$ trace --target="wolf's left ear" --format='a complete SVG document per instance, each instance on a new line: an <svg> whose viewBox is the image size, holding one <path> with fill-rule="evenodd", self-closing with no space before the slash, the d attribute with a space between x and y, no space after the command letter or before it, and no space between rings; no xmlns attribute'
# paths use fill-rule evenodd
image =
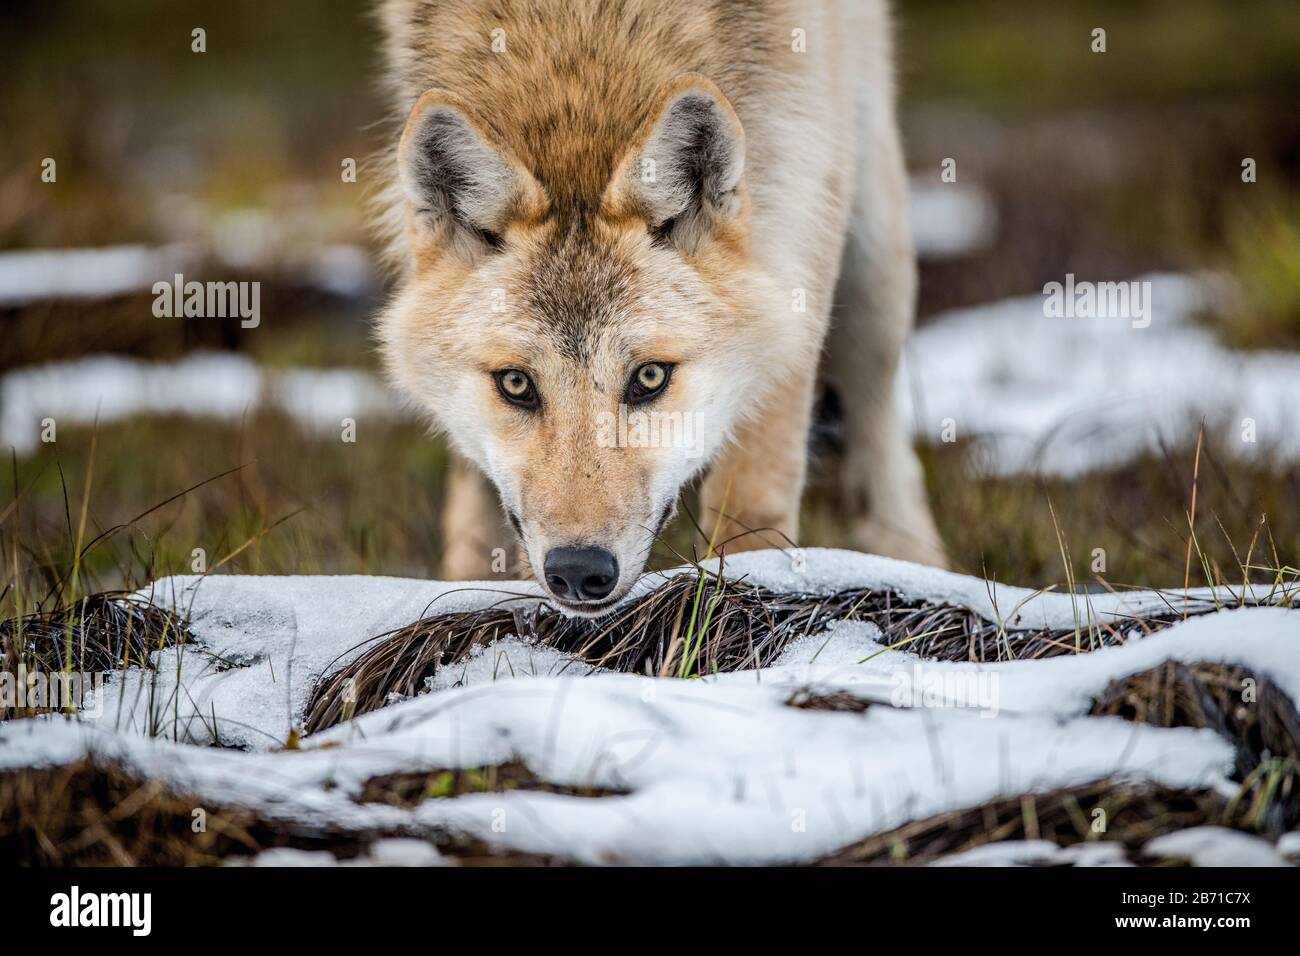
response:
<svg viewBox="0 0 1300 956"><path fill-rule="evenodd" d="M736 227L743 213L744 132L738 117L725 96L711 80L699 74L683 74L668 84L660 93L654 109L617 166L604 197L605 209L614 216L634 216L644 219L651 231L688 251L695 248L703 237Z"/></svg>
<svg viewBox="0 0 1300 956"><path fill-rule="evenodd" d="M436 89L423 94L410 113L398 149L399 178L404 192L419 214L426 216L441 237L463 240L471 245L495 245L508 223L536 215L545 202L545 193L532 175L505 144L497 140L459 95Z"/></svg>

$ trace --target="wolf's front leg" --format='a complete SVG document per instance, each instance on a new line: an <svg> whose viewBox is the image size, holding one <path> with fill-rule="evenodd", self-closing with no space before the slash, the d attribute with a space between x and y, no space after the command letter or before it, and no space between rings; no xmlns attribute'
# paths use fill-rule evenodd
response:
<svg viewBox="0 0 1300 956"><path fill-rule="evenodd" d="M507 577L514 567L515 539L505 524L496 492L489 481L474 465L452 452L442 519L442 528L444 544L440 575L444 580L488 580Z"/></svg>
<svg viewBox="0 0 1300 956"><path fill-rule="evenodd" d="M892 101L879 91L883 84L866 83L860 107L858 183L836 291L837 310L825 354L825 370L842 409L844 455L839 477L842 519L854 546L864 551L941 567L947 564L944 547L930 510L922 468L895 405L895 387L903 346L913 324L917 286L916 264L908 218L907 177Z"/></svg>
<svg viewBox="0 0 1300 956"><path fill-rule="evenodd" d="M802 373L776 391L759 416L739 428L735 441L714 464L702 486L699 522L708 539L704 545L730 553L747 550L790 547L797 540L800 502L806 476L806 446L814 394L815 374Z"/></svg>

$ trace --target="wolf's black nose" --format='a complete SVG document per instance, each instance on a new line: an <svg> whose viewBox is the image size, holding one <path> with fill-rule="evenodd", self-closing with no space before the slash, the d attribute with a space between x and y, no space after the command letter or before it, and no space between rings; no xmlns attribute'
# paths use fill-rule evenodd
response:
<svg viewBox="0 0 1300 956"><path fill-rule="evenodd" d="M561 547L550 550L545 559L544 572L548 586L554 595L559 598L578 601L591 601L603 599L611 593L618 579L618 562L613 554L601 548L591 547Z"/></svg>

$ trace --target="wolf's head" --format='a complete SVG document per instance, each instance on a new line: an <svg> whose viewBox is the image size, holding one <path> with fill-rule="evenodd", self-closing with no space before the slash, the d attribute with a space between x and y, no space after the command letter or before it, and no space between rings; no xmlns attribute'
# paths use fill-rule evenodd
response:
<svg viewBox="0 0 1300 956"><path fill-rule="evenodd" d="M379 320L386 361L393 379L493 481L535 573L559 605L577 613L598 614L621 600L640 573L655 538L674 510L680 488L721 448L740 419L755 407L794 345L788 290L777 290L748 255L743 128L729 103L709 79L687 74L664 88L636 135L621 145L607 182L586 201L559 182L543 183L463 99L442 90L426 92L410 113L397 154L410 260L404 285Z"/></svg>

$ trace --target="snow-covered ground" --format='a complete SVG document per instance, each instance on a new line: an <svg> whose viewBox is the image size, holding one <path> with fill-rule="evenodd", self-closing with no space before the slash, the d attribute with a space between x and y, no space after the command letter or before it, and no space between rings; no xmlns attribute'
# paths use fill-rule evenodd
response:
<svg viewBox="0 0 1300 956"><path fill-rule="evenodd" d="M195 352L175 362L155 362L119 356L97 356L11 371L0 378L0 447L12 446L23 456L40 449L47 418L57 427L117 422L138 415L171 415L238 423L243 416L260 407L270 407L287 415L306 429L338 434L344 419L388 418L398 414L398 403L372 374L349 369L264 369L248 358L234 353Z"/></svg>
<svg viewBox="0 0 1300 956"><path fill-rule="evenodd" d="M1227 662L1248 668L1300 700L1300 612L1269 606L1200 615L1119 647L1069 657L980 665L935 663L880 646L874 626L849 622L792 644L774 666L687 681L591 671L562 654L509 636L439 674L428 691L303 739L301 751L277 750L301 721L312 684L361 652L371 639L426 615L537 598L534 585L472 585L362 577L258 577L165 578L148 592L155 602L189 610L197 645L156 653L157 670L116 678L104 689L99 718L27 720L0 724L0 768L61 764L93 751L215 805L253 806L269 817L424 835L452 830L504 847L598 863L776 863L815 858L904 822L1001 798L1115 777L1232 793L1233 746L1210 730L1164 729L1087 715L1091 700L1111 681L1170 660ZM1069 595L1035 593L849 551L809 550L796 566L781 552L761 552L729 559L726 573L773 587L828 591L851 586L891 587L907 596L960 604L1015 627L1074 626L1076 607ZM525 790L430 799L410 810L355 801L365 781L378 774L503 764L514 759L555 786L598 787L627 793L597 798ZM1136 593L1093 597L1084 618L1113 621L1181 601L1181 595ZM808 710L785 704L796 690L845 690L873 704L863 713ZM1210 857L1232 853L1230 843L1201 833L1192 849ZM1075 852L1055 862L1115 862ZM1042 859L1044 847L1020 846L1014 853ZM214 724L221 741L247 751L210 747ZM1239 859L1261 858L1257 841Z"/></svg>
<svg viewBox="0 0 1300 956"><path fill-rule="evenodd" d="M924 260L956 259L980 253L996 239L998 226L997 210L993 197L979 186L939 182L937 178L913 176L909 185L911 232L918 256Z"/></svg>
<svg viewBox="0 0 1300 956"><path fill-rule="evenodd" d="M1228 450L1286 460L1300 459L1300 353L1233 353L1192 318L1215 294L1211 279L1158 274L1135 280L1149 282L1150 325L1141 328L1122 318L1048 318L1044 314L1040 294L945 314L919 329L910 342L899 386L900 415L922 442L972 439L979 467L1002 473L1045 471L1070 475L1129 460L1145 451L1193 436L1202 418ZM112 421L150 412L237 420L250 409L267 402L311 429L338 430L344 418L375 420L404 414L391 393L368 373L354 370L262 370L241 356L198 353L174 363L153 363L128 358L94 357L10 372L0 379L0 447L14 446L21 455L37 451L46 417L60 425Z"/></svg>
<svg viewBox="0 0 1300 956"><path fill-rule="evenodd" d="M1150 313L1137 322L1129 318L1050 317L1044 314L1045 296L1038 294L947 313L917 330L909 344L899 394L905 419L923 442L974 438L981 467L1000 473L1041 471L1071 475L1129 460L1143 452L1193 436L1201 418L1226 448L1245 456L1262 455L1293 461L1300 457L1300 354L1289 352L1235 352L1221 345L1210 330L1194 321L1195 313L1212 305L1219 292L1215 278L1149 274L1132 281L1149 283L1145 300Z"/></svg>
<svg viewBox="0 0 1300 956"><path fill-rule="evenodd" d="M0 251L0 306L13 306L53 299L98 299L127 294L149 292L159 280L170 284L177 273L189 273L192 279L213 268L225 270L284 266L267 253L248 259L248 248L268 231L267 218L261 215L242 225L238 216L226 216L214 233L206 256L199 244L175 243L161 246L131 245L97 247ZM373 289L373 266L365 250L353 245L307 241L296 244L297 256L293 271L298 279L313 288L345 297L360 297ZM201 275L203 280L229 277Z"/></svg>

